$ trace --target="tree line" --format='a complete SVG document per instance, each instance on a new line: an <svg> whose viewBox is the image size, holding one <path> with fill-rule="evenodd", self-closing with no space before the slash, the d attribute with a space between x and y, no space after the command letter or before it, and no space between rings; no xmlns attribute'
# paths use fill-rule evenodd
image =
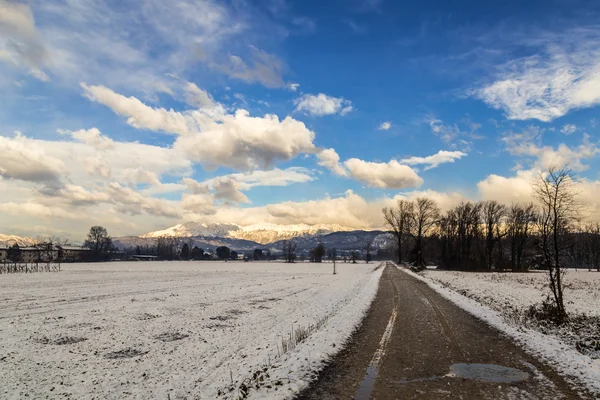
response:
<svg viewBox="0 0 600 400"><path fill-rule="evenodd" d="M444 269L473 271L509 270L517 272L534 268L547 270L553 302L560 319L565 315L562 288L562 279L565 268L572 266L600 270L600 223L583 223L582 205L576 189L576 179L568 169L552 169L540 175L532 186L536 202L519 204L505 205L493 200L477 202L465 201L443 213L435 201L427 198L418 198L414 200L399 200L395 206L383 209L384 220L396 244L396 256L399 263L411 263L416 269L424 268L427 263L433 263Z"/></svg>

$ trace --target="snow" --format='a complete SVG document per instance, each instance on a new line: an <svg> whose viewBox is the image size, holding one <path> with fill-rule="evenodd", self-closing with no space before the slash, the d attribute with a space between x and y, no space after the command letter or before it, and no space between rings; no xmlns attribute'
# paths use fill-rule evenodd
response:
<svg viewBox="0 0 600 400"><path fill-rule="evenodd" d="M471 297L499 311L505 310L507 305L516 311L521 311L536 303L540 302L550 293L547 287L547 274L543 271L534 271L526 273L488 273L449 271L427 269L422 275L427 278L458 291L462 291ZM569 313L593 315L600 316L600 273L577 270L567 270L564 279L564 297L566 302L565 307Z"/></svg>
<svg viewBox="0 0 600 400"><path fill-rule="evenodd" d="M332 275L331 265L303 264L220 262L115 262L92 264L64 264L61 273L0 275L0 385L0 398L109 398L130 399L237 398L243 383L265 369L268 374L256 389L249 390L249 398L272 399L289 398L306 386L329 358L339 351L361 320L375 295L383 268L375 269L378 264L338 264L338 275ZM308 329L308 337L286 353L282 352L282 341L299 328Z"/></svg>
<svg viewBox="0 0 600 400"><path fill-rule="evenodd" d="M513 316L517 312L535 303L540 302L545 295L543 284L545 276L538 272L518 274L481 273L441 271L429 269L419 274L414 273L402 267L403 271L425 282L437 292L460 307L512 338L527 351L553 366L577 388L586 390L596 395L600 395L600 359L594 359L578 352L575 348L556 337L522 325ZM597 315L600 308L598 301L600 274L570 271L565 280L565 288L570 288L565 293L569 310Z"/></svg>
<svg viewBox="0 0 600 400"><path fill-rule="evenodd" d="M221 237L250 240L258 243L265 244L300 236L313 235L322 235L334 232L351 231L354 229L336 224L318 224L314 225L302 224L297 224L281 225L269 223L263 223L241 226L234 224L204 223L191 221L183 224L178 224L172 227L162 230L147 233L139 237L145 238L155 238L163 236L191 237L198 236Z"/></svg>
<svg viewBox="0 0 600 400"><path fill-rule="evenodd" d="M14 236L16 235L10 235L0 234L0 247L14 245L12 244L16 243L20 246L30 246L36 243L36 240L32 239L33 238Z"/></svg>

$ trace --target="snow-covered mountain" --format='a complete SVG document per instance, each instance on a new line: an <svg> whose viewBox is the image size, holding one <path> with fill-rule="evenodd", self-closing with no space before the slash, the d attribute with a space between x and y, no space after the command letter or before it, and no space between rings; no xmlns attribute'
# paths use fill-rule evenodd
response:
<svg viewBox="0 0 600 400"><path fill-rule="evenodd" d="M236 231L240 229L239 225L229 224L203 223L191 221L183 224L178 224L172 227L162 230L152 232L139 236L143 238L155 238L163 236L186 237L204 236L207 237L229 237L229 233L232 231Z"/></svg>
<svg viewBox="0 0 600 400"><path fill-rule="evenodd" d="M263 244L272 243L277 241L299 237L323 235L335 232L350 231L353 229L335 224L325 224L309 225L305 224L283 225L265 223L263 224L255 224L242 227L238 230L229 232L229 236L234 238L250 240Z"/></svg>
<svg viewBox="0 0 600 400"><path fill-rule="evenodd" d="M20 246L30 246L36 243L36 240L26 237L21 237L13 235L8 235L0 234L0 246L10 246L16 243Z"/></svg>
<svg viewBox="0 0 600 400"><path fill-rule="evenodd" d="M183 224L179 224L166 229L148 233L141 236L143 238L154 238L162 236L195 237L197 236L230 238L247 240L262 244L272 243L277 241L299 237L323 235L335 232L342 232L351 231L354 229L335 224L325 224L309 225L305 224L283 225L264 223L245 226L240 226L233 224L225 224L188 222Z"/></svg>

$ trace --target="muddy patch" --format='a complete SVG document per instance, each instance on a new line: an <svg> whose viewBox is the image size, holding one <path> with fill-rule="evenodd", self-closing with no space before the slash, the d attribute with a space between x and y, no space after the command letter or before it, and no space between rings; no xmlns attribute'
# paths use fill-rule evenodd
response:
<svg viewBox="0 0 600 400"><path fill-rule="evenodd" d="M154 338L163 342L172 342L181 340L189 337L189 335L176 332L166 332L154 337Z"/></svg>
<svg viewBox="0 0 600 400"><path fill-rule="evenodd" d="M44 337L35 338L33 339L36 343L48 345L66 345L80 343L89 339L82 337L77 337L67 336L55 338L54 339L43 336Z"/></svg>
<svg viewBox="0 0 600 400"><path fill-rule="evenodd" d="M106 353L103 358L112 359L126 359L133 358L135 357L144 355L148 353L148 351L143 351L138 349L129 348L121 350L114 352Z"/></svg>
<svg viewBox="0 0 600 400"><path fill-rule="evenodd" d="M155 314L148 313L144 313L137 316L136 315L136 319L141 320L150 320L158 318L159 318L162 316Z"/></svg>

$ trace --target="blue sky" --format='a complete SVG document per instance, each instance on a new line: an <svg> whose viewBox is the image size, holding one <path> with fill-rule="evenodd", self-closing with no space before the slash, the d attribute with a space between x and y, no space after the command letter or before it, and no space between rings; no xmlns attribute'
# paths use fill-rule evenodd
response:
<svg viewBox="0 0 600 400"><path fill-rule="evenodd" d="M541 170L566 164L582 179L581 189L594 215L598 188L597 110L600 99L600 5L585 1L538 1L518 2L442 1L398 2L387 0L306 1L119 1L65 0L45 3L0 0L0 191L0 233L81 237L91 223L103 223L114 235L139 234L189 220L246 225L257 224L335 223L356 228L381 227L380 209L400 198L431 196L445 209L463 200L495 199L507 203L531 200L530 183Z"/></svg>

